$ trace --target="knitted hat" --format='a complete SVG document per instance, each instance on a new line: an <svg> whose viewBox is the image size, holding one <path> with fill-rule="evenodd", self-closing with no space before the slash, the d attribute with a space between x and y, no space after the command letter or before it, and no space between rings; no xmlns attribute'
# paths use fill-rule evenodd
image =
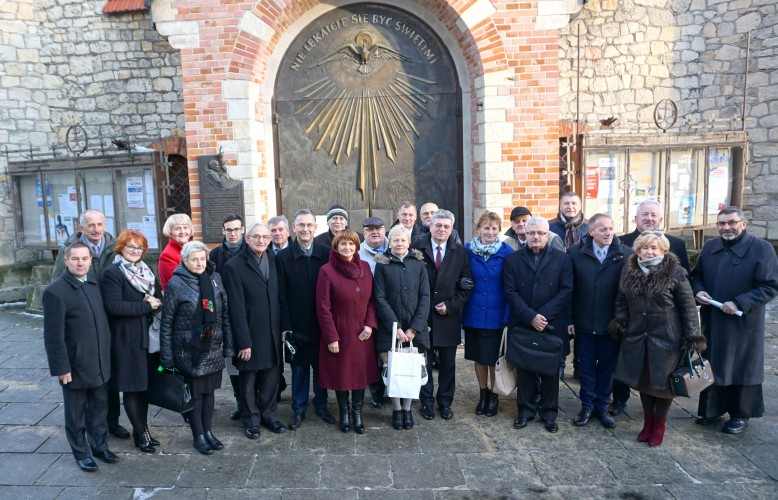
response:
<svg viewBox="0 0 778 500"><path fill-rule="evenodd" d="M348 213L344 207L340 205L336 204L336 205L331 206L327 213L326 217L327 223L333 216L343 216L348 222Z"/></svg>

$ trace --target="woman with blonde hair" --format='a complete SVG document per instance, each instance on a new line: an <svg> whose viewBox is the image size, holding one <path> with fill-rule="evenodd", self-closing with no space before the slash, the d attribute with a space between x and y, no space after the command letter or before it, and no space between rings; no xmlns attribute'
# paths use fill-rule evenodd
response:
<svg viewBox="0 0 778 500"><path fill-rule="evenodd" d="M678 364L684 349L705 350L707 342L701 334L694 296L685 271L679 264L676 256L669 252L669 241L661 232L646 231L635 240L633 247L634 254L628 259L622 271L615 308L615 315L609 326L609 333L622 341L615 378L639 391L644 413L644 425L636 440L648 443L650 447L662 444L666 426L666 418L674 397L670 384L670 376Z"/></svg>
<svg viewBox="0 0 778 500"><path fill-rule="evenodd" d="M163 234L169 239L168 243L161 253L159 258L158 267L158 275L162 291L165 291L167 283L172 276L175 269L181 261L181 251L183 246L192 239L193 231L193 224L191 218L186 214L174 214L167 219L163 227Z"/></svg>

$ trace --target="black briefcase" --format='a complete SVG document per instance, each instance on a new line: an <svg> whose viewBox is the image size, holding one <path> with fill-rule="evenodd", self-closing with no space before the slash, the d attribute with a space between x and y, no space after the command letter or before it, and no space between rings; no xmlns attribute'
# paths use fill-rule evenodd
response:
<svg viewBox="0 0 778 500"><path fill-rule="evenodd" d="M160 371L156 369L149 369L149 375L147 397L148 403L166 409L179 413L187 413L193 409L193 399L191 393L191 389L187 383L183 374L176 372L166 370Z"/></svg>
<svg viewBox="0 0 778 500"><path fill-rule="evenodd" d="M509 331L506 352L506 359L514 366L546 376L558 375L563 353L563 343L561 339L547 331L538 331L533 328L528 328L520 326L516 326Z"/></svg>

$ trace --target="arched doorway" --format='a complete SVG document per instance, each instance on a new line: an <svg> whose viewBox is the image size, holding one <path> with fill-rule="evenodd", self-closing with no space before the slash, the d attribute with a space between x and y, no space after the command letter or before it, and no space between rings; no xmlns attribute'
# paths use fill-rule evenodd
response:
<svg viewBox="0 0 778 500"><path fill-rule="evenodd" d="M290 214L303 206L322 214L335 202L349 209L353 222L369 215L381 215L389 224L401 202L407 200L418 203L432 201L456 214L459 222L463 213L461 91L450 54L435 32L416 16L397 8L373 4L354 4L333 10L310 23L290 45L280 66L274 97L274 131L277 150L276 165L278 212Z"/></svg>

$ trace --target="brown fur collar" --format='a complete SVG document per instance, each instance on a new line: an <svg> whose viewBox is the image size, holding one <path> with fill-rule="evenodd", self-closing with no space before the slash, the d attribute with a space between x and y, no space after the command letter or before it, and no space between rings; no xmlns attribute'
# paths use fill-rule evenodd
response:
<svg viewBox="0 0 778 500"><path fill-rule="evenodd" d="M675 268L678 264L678 259L671 253L666 253L662 262L657 266L647 275L641 270L638 264L638 257L635 253L628 259L623 272L620 287L622 292L628 296L647 296L651 297L659 295L668 289L673 278L673 273Z"/></svg>
<svg viewBox="0 0 778 500"><path fill-rule="evenodd" d="M385 264L389 264L391 260L395 260L400 261L392 254L390 255L390 251L375 255L374 260L376 263ZM405 258L414 258L417 260L423 260L423 256L422 252L416 249L409 249L409 255Z"/></svg>

